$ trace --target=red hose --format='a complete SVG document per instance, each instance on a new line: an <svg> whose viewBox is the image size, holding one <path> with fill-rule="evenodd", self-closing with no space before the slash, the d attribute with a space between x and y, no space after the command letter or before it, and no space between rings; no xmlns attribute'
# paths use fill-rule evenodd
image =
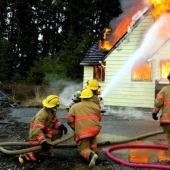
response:
<svg viewBox="0 0 170 170"><path fill-rule="evenodd" d="M116 150L120 149L135 148L147 148L167 150L169 148L166 146L157 145L141 144L124 144L122 145L117 145L109 147L106 151L106 153L107 157L115 161L124 165L133 167L148 168L166 169L170 170L170 166L161 165L151 164L143 164L133 163L127 162L115 157L116 156L111 155L110 152Z"/></svg>

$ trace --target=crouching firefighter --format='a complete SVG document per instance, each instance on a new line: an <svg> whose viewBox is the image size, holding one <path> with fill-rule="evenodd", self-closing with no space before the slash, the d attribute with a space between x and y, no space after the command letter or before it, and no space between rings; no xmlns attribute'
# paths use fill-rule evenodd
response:
<svg viewBox="0 0 170 170"><path fill-rule="evenodd" d="M29 135L29 142L30 146L34 146L41 145L41 150L39 151L30 152L23 154L22 153L19 157L19 161L22 165L25 161L34 161L38 160L38 157L54 157L55 155L54 156L53 146L51 145L51 141L53 141L57 139L57 138L61 138L63 134L67 134L67 128L60 122L56 113L60 103L57 95L48 95L47 98L42 101L43 107L42 109L38 111L36 115L33 118L30 124Z"/></svg>
<svg viewBox="0 0 170 170"><path fill-rule="evenodd" d="M72 128L75 132L74 140L76 141L78 149L79 152L82 157L89 162L89 167L91 167L95 166L96 160L98 159L97 150L97 135L99 134L101 127L100 120L101 122L101 115L100 108L93 101L93 92L89 89L86 89L82 90L81 95L80 94L81 101L73 105L70 109L66 117L68 125Z"/></svg>

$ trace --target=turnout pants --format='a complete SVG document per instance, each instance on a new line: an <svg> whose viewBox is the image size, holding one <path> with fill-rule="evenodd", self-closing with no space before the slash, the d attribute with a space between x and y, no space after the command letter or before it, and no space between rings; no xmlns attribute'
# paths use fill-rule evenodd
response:
<svg viewBox="0 0 170 170"><path fill-rule="evenodd" d="M88 161L89 161L89 156L92 151L94 154L97 150L97 138L96 136L94 137L86 138L82 139L77 143L78 145L78 150L81 156Z"/></svg>
<svg viewBox="0 0 170 170"><path fill-rule="evenodd" d="M170 124L167 123L166 125L165 123L160 125L162 126L164 132L165 132L167 139L168 147L169 153L170 151Z"/></svg>

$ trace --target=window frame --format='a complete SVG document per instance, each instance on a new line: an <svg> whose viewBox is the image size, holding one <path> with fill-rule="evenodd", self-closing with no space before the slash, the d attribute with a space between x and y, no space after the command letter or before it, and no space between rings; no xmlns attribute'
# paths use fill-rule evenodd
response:
<svg viewBox="0 0 170 170"><path fill-rule="evenodd" d="M166 62L165 61L170 63L170 58L169 60L165 59L161 59L163 60L160 60L160 79L165 80L167 79L167 75L170 73L170 70L169 73L168 72L165 78L162 77L162 71L163 73L162 68L162 62Z"/></svg>
<svg viewBox="0 0 170 170"><path fill-rule="evenodd" d="M93 79L95 79L99 81L100 82L104 82L105 80L105 70L106 72L105 68L106 64L105 62L100 65L93 65ZM97 67L99 71L99 73L96 73L95 69L96 70L95 68ZM100 74L100 78L97 77L96 74ZM102 68L104 69L101 69Z"/></svg>
<svg viewBox="0 0 170 170"><path fill-rule="evenodd" d="M151 82L152 80L152 70L153 66L151 62L144 62L146 63L142 63L141 65L142 67L142 64L144 64L148 63L149 64L151 68L150 69L150 79L149 80L145 79L137 79L133 78L134 76L134 70L135 66L136 66L138 65L134 65L132 68L131 73L131 81L138 82Z"/></svg>

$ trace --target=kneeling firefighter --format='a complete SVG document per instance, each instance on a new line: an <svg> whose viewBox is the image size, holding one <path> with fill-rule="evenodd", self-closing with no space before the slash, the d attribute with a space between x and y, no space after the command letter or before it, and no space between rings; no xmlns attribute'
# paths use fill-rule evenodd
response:
<svg viewBox="0 0 170 170"><path fill-rule="evenodd" d="M75 133L74 140L76 141L79 153L80 153L81 157L88 161L89 165L89 167L91 167L95 166L96 160L98 159L97 148L97 135L99 134L101 127L102 127L100 123L101 119L101 114L100 109L93 101L93 92L89 89L85 89L81 91L80 99L81 97L81 102L79 102L73 105L70 109L66 117L68 125L73 129Z"/></svg>
<svg viewBox="0 0 170 170"><path fill-rule="evenodd" d="M51 142L61 137L63 134L67 134L67 129L59 120L57 114L56 116L57 107L58 109L60 103L57 95L49 95L42 101L43 107L33 118L30 124L29 135L29 142L30 146L34 146L41 145L41 149L40 151L30 152L23 154L19 156L19 161L21 164L25 161L36 161L37 157L41 156L54 157L53 145L52 147Z"/></svg>

